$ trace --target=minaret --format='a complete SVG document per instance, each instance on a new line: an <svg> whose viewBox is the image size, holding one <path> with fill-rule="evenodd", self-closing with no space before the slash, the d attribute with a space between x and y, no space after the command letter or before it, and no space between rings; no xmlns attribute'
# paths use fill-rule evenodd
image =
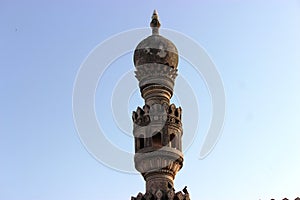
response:
<svg viewBox="0 0 300 200"><path fill-rule="evenodd" d="M133 133L135 140L135 155L134 157L135 167L141 174L146 182L146 190L145 194L139 193L136 197L132 197L132 200L190 200L189 195L185 187L182 192L175 193L173 182L177 173L183 166L182 141L183 132L181 118L182 109L169 102L173 94L174 83L177 75L178 53L176 46L169 40L159 35L160 24L157 12L154 11L150 25L152 29L152 35L151 35L139 43L134 52L134 64L136 68L135 74L139 82L139 86L141 95L145 101L143 108L138 107L132 114L133 124Z"/></svg>

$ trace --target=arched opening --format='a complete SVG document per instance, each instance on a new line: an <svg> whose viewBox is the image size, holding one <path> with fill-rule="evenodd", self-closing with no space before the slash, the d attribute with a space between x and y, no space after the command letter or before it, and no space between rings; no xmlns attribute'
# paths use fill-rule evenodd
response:
<svg viewBox="0 0 300 200"><path fill-rule="evenodd" d="M173 132L170 136L170 145L172 148L176 148L176 136Z"/></svg>
<svg viewBox="0 0 300 200"><path fill-rule="evenodd" d="M155 135L153 135L152 139L152 143L153 147L162 147L162 136L160 132L156 133Z"/></svg>
<svg viewBox="0 0 300 200"><path fill-rule="evenodd" d="M140 135L138 139L139 141L139 145L140 149L144 148L145 147L145 143L144 136L142 135Z"/></svg>
<svg viewBox="0 0 300 200"><path fill-rule="evenodd" d="M135 151L136 153L139 147L139 142L137 137L135 137Z"/></svg>

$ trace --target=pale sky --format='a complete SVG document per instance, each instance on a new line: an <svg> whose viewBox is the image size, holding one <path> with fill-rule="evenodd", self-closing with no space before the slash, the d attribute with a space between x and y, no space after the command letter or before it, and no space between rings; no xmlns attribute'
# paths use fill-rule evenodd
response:
<svg viewBox="0 0 300 200"><path fill-rule="evenodd" d="M212 152L205 159L199 160L199 152L211 119L212 111L209 92L201 76L196 76L189 63L181 58L179 65L179 72L190 84L196 96L199 112L194 115L186 113L183 105L184 127L188 127L199 113L199 122L195 140L192 145L185 153L184 167L177 175L175 181L176 190L181 190L187 185L192 199L224 200L246 200L295 198L300 195L299 183L300 177L300 36L300 0L248 1L231 0L227 1L216 0L210 1L111 1L107 3L100 1L17 1L1 0L0 5L0 145L0 200L71 200L127 199L144 191L144 182L141 176L120 172L102 164L89 153L80 140L73 120L72 103L73 86L80 66L94 48L108 38L121 32L133 29L148 27L153 10L157 8L163 28L172 29L190 37L206 50L222 78L226 97L226 115L222 135ZM95 106L100 123L104 112L107 116L104 127L106 136L115 145L133 154L133 138L124 135L114 122L108 97L116 84L119 76L133 69L132 52L117 59L110 67L96 91ZM131 111L143 103L138 91L131 96L128 105L128 118L131 118ZM174 102L180 106L180 90L180 86L176 85ZM103 155L111 153L103 151Z"/></svg>

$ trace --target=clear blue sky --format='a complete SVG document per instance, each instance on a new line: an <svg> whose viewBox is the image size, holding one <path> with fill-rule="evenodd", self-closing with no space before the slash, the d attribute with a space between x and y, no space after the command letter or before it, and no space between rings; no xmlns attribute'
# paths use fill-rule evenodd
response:
<svg viewBox="0 0 300 200"><path fill-rule="evenodd" d="M203 160L198 160L200 148L210 119L209 95L201 78L192 85L197 94L200 110L200 121L198 134L191 148L186 151L184 167L177 176L175 182L176 189L180 190L187 185L193 199L205 199L246 200L295 198L300 195L299 183L300 177L300 20L300 1L252 1L248 0L212 1L110 1L106 3L102 1L17 1L1 0L0 5L0 175L0 200L67 200L130 199L130 196L144 191L144 183L141 176L117 172L101 164L88 153L80 141L73 121L72 106L73 84L80 66L91 50L110 36L126 30L148 26L153 9L157 9L163 26L181 32L197 41L207 52L216 65L224 84L226 96L226 118L222 136L212 153ZM122 65L133 68L131 53L112 64L112 72ZM132 151L132 142L130 138L118 140L118 133L122 139L124 134L114 132L116 143ZM182 60L178 71L185 76L193 76L183 65L189 65ZM193 116L185 116L183 124L193 120ZM114 131L115 123L107 124ZM96 98L101 105L101 95Z"/></svg>

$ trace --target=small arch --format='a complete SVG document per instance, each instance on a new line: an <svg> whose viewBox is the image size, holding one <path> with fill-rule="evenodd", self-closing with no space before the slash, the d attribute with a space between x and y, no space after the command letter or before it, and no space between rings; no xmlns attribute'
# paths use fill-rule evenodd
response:
<svg viewBox="0 0 300 200"><path fill-rule="evenodd" d="M155 135L153 135L152 139L152 143L153 147L162 147L162 136L160 132L156 133Z"/></svg>
<svg viewBox="0 0 300 200"><path fill-rule="evenodd" d="M176 136L173 132L171 135L170 133L170 145L172 148L176 148Z"/></svg>
<svg viewBox="0 0 300 200"><path fill-rule="evenodd" d="M135 137L135 152L137 152L139 148L139 142L137 137Z"/></svg>
<svg viewBox="0 0 300 200"><path fill-rule="evenodd" d="M139 149L141 149L145 147L145 143L144 136L141 134L138 139L139 141Z"/></svg>

